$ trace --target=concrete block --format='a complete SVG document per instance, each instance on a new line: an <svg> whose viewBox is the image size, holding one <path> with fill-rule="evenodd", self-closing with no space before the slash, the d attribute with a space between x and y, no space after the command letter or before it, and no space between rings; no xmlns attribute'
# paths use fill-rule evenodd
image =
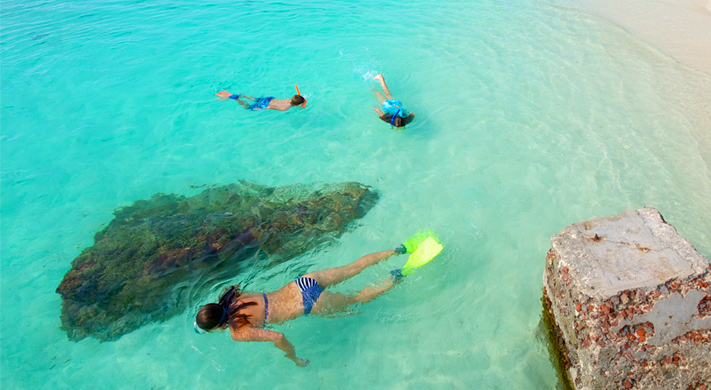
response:
<svg viewBox="0 0 711 390"><path fill-rule="evenodd" d="M544 319L549 330L561 376L567 387L589 390L608 389L711 389L711 269L708 261L653 208L626 211L617 216L599 218L571 225L552 237L543 278L544 296Z"/></svg>

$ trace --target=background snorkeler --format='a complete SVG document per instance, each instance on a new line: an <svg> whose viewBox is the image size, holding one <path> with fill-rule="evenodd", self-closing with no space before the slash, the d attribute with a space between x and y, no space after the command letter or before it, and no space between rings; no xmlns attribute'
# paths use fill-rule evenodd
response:
<svg viewBox="0 0 711 390"><path fill-rule="evenodd" d="M216 94L219 100L233 99L248 110L264 110L269 109L282 111L286 111L292 107L302 105L306 100L300 95L295 95L290 99L277 99L273 97L265 97L255 98L251 96L232 94L227 91L221 91ZM253 101L254 103L248 104L239 99L242 98Z"/></svg>
<svg viewBox="0 0 711 390"><path fill-rule="evenodd" d="M375 94L379 101L380 107L374 106L374 110L378 113L380 119L388 123L397 128L406 126L406 125L414 120L415 115L402 107L402 102L393 98L386 84L383 75L379 74L374 77L374 79L379 81L383 90L384 94L374 89L371 89Z"/></svg>

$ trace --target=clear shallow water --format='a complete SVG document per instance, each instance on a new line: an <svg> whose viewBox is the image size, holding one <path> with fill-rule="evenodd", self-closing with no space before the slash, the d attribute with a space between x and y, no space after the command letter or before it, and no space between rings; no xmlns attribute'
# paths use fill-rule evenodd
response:
<svg viewBox="0 0 711 390"><path fill-rule="evenodd" d="M557 382L543 344L536 337L540 312L541 276L549 238L570 223L647 205L654 206L708 258L709 256L711 124L699 87L711 85L710 77L686 68L615 26L575 10L574 3L410 2L407 7L379 2L312 2L296 6L280 2L215 2L199 6L189 2L8 2L2 4L2 183L2 282L1 385L8 388L308 388L553 388ZM393 247L421 227L434 228L447 247L438 260L383 297L361 308L362 315L337 319L303 318L279 327L296 346L298 355L313 361L307 369L299 369L268 344L230 342L227 335L196 336L191 329L193 311L136 331L115 342L69 342L59 327L60 297L54 291L75 257L111 219L113 210L158 192L194 194L194 186L229 183L240 179L271 185L354 180L373 186L382 196L374 209L333 245L301 257L248 282L247 288L271 290L293 279L296 267L315 269L343 264L369 252ZM289 97L296 83L309 100L306 110L253 113L213 98L218 90ZM371 76L383 72L393 93L418 115L405 131L393 131L374 116ZM341 288L359 288L405 262L402 257L370 269Z"/></svg>

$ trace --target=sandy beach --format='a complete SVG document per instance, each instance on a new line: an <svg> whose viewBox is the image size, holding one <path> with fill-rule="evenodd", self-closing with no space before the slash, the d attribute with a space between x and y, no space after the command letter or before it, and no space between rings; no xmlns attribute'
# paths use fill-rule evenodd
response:
<svg viewBox="0 0 711 390"><path fill-rule="evenodd" d="M680 62L711 75L711 0L579 0L583 9L610 21L651 44Z"/></svg>
<svg viewBox="0 0 711 390"><path fill-rule="evenodd" d="M684 66L689 67L683 79L677 79L671 74L663 75L670 80L676 79L672 88L667 92L685 101L685 109L690 120L700 120L693 135L701 146L699 150L707 150L711 145L711 139L708 132L708 125L711 121L711 65L711 0L577 0L581 11L589 13L618 26ZM711 164L710 156L704 153L706 165Z"/></svg>

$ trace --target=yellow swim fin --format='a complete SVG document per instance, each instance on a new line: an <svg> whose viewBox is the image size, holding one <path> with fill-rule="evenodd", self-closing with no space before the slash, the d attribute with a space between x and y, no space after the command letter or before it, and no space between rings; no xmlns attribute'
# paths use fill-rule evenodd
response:
<svg viewBox="0 0 711 390"><path fill-rule="evenodd" d="M402 269L402 275L407 275L413 273L418 268L428 263L433 259L442 251L443 247L433 236L428 237L418 245L416 250L412 253L405 264Z"/></svg>
<svg viewBox="0 0 711 390"><path fill-rule="evenodd" d="M427 238L432 237L437 241L437 237L435 236L433 231L429 230L421 230L416 233L411 237L407 241L403 242L402 246L405 247L406 253L413 253L416 251L420 244L424 242Z"/></svg>

